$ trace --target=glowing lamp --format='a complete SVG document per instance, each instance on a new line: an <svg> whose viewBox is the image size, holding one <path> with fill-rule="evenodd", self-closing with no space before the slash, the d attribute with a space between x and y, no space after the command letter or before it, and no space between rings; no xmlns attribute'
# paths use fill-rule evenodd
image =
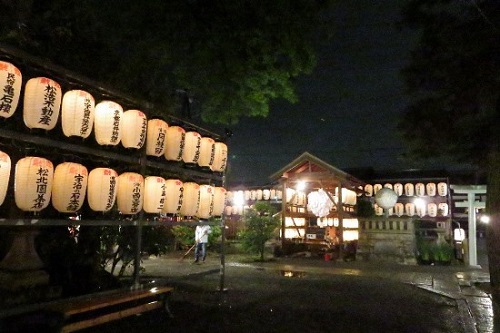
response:
<svg viewBox="0 0 500 333"><path fill-rule="evenodd" d="M54 171L54 177L52 191L52 206L58 211L62 213L73 213L78 211L82 207L86 193L88 178L88 172L86 167L77 163L65 162L58 165L57 166Z"/></svg>
<svg viewBox="0 0 500 333"><path fill-rule="evenodd" d="M164 155L166 146L166 137L168 126L166 122L160 119L153 119L148 121L147 127L146 150L146 154L150 156L154 156L158 157Z"/></svg>
<svg viewBox="0 0 500 333"><path fill-rule="evenodd" d="M15 180L14 184L15 202L18 208L24 211L39 212L48 206L51 196L53 180L53 175L54 171L52 162L44 158L36 157L26 157L21 159L16 163L15 172Z"/></svg>
<svg viewBox="0 0 500 333"><path fill-rule="evenodd" d="M178 214L181 208L183 200L183 182L178 179L167 179L165 183L166 187L166 196L164 205L161 213L174 214Z"/></svg>
<svg viewBox="0 0 500 333"><path fill-rule="evenodd" d="M0 205L2 205L5 199L8 188L10 176L11 166L11 160L8 154L4 153L5 152L0 151Z"/></svg>
<svg viewBox="0 0 500 333"><path fill-rule="evenodd" d="M198 209L196 213L196 216L202 219L207 219L211 217L213 212L214 195L214 191L212 186L208 185L199 185L199 200Z"/></svg>
<svg viewBox="0 0 500 333"><path fill-rule="evenodd" d="M448 187L447 183L443 182L441 182L437 184L437 189L438 195L443 197L448 195Z"/></svg>
<svg viewBox="0 0 500 333"><path fill-rule="evenodd" d="M166 193L166 181L164 178L156 176L150 176L145 178L144 183L144 197L143 210L148 213L161 213L165 203Z"/></svg>
<svg viewBox="0 0 500 333"><path fill-rule="evenodd" d="M271 196L270 194L270 190L269 189L265 189L263 190L262 191L262 196L263 200L269 200Z"/></svg>
<svg viewBox="0 0 500 333"><path fill-rule="evenodd" d="M429 216L431 217L435 217L437 216L437 212L438 208L436 203L428 203L427 206L427 211Z"/></svg>
<svg viewBox="0 0 500 333"><path fill-rule="evenodd" d="M139 213L142 209L143 205L144 193L144 179L142 175L137 173L131 172L126 172L119 175L118 178L117 206L119 211L123 214L135 214Z"/></svg>
<svg viewBox="0 0 500 333"><path fill-rule="evenodd" d="M88 204L93 211L102 212L110 211L113 207L116 201L118 181L118 176L115 170L108 168L96 168L90 171L88 179L87 196Z"/></svg>
<svg viewBox="0 0 500 333"><path fill-rule="evenodd" d="M147 124L147 120L146 116L142 111L138 110L128 110L123 113L122 122L121 126L123 134L121 140L122 145L126 148L130 148L139 149L143 146L146 140Z"/></svg>
<svg viewBox="0 0 500 333"><path fill-rule="evenodd" d="M370 197L373 196L373 185L369 184L366 184L364 187L364 191L365 195Z"/></svg>
<svg viewBox="0 0 500 333"><path fill-rule="evenodd" d="M7 118L11 117L14 113L16 111L20 96L21 92L22 79L22 75L19 69L11 63L0 60L0 117Z"/></svg>
<svg viewBox="0 0 500 333"><path fill-rule="evenodd" d="M52 130L56 126L58 119L60 110L62 95L62 91L60 86L57 82L45 77L37 77L29 80L25 86L23 110L23 119L26 126L31 129L36 128L48 130Z"/></svg>
<svg viewBox="0 0 500 333"><path fill-rule="evenodd" d="M94 130L96 142L100 145L105 145L116 146L121 140L122 131L121 126L123 114L123 108L119 104L112 101L102 101L95 106Z"/></svg>
<svg viewBox="0 0 500 333"><path fill-rule="evenodd" d="M415 192L416 196L420 197L425 196L425 185L422 183L419 183L415 184Z"/></svg>
<svg viewBox="0 0 500 333"><path fill-rule="evenodd" d="M428 196L435 196L436 194L436 184L434 183L427 183L426 186L426 192Z"/></svg>
<svg viewBox="0 0 500 333"><path fill-rule="evenodd" d="M400 196L403 194L403 188L404 190L403 184L399 183L395 183L393 187L393 189L399 197Z"/></svg>
<svg viewBox="0 0 500 333"><path fill-rule="evenodd" d="M182 152L182 161L187 164L197 164L200 156L201 136L198 132L192 131L187 131L185 134L184 144L184 148Z"/></svg>
<svg viewBox="0 0 500 333"><path fill-rule="evenodd" d="M395 213L398 217L403 215L404 213L404 207L403 203L396 203L394 207L394 211Z"/></svg>
<svg viewBox="0 0 500 333"><path fill-rule="evenodd" d="M439 203L438 206L438 211L439 211L441 216L448 216L449 212L449 208L447 203Z"/></svg>
<svg viewBox="0 0 500 333"><path fill-rule="evenodd" d="M410 216L414 216L415 214L415 204L413 203L406 203L405 206L405 215Z"/></svg>
<svg viewBox="0 0 500 333"><path fill-rule="evenodd" d="M171 126L167 128L166 142L166 146L164 155L167 160L176 161L181 161L183 153L185 141L185 131L182 127L178 126Z"/></svg>
<svg viewBox="0 0 500 333"><path fill-rule="evenodd" d="M382 184L374 184L373 187L373 193L374 195L380 190L383 188Z"/></svg>
<svg viewBox="0 0 500 333"><path fill-rule="evenodd" d="M375 198L376 203L382 208L386 210L387 210L393 207L396 203L398 199L398 195L391 189L387 188L382 188L376 193Z"/></svg>
<svg viewBox="0 0 500 333"><path fill-rule="evenodd" d="M82 90L70 90L63 95L61 113L61 117L62 127L64 135L68 137L75 136L84 138L88 138L93 129L95 108L95 100L91 94Z"/></svg>
<svg viewBox="0 0 500 333"><path fill-rule="evenodd" d="M458 229L454 229L454 241L458 241L460 242L464 241L466 237L465 234L465 230L461 228L456 228Z"/></svg>
<svg viewBox="0 0 500 333"><path fill-rule="evenodd" d="M333 208L334 204L330 199L327 193L322 189L318 189L320 190L310 192L307 196L307 207L308 211L312 212L315 216L322 217L329 215L332 208Z"/></svg>
<svg viewBox="0 0 500 333"><path fill-rule="evenodd" d="M415 189L413 184L411 183L406 183L404 186L404 192L406 196L414 196L414 193Z"/></svg>
<svg viewBox="0 0 500 333"><path fill-rule="evenodd" d="M191 182L185 182L183 185L184 190L183 191L183 196L182 205L179 213L183 216L195 216L198 210L198 206L200 201L200 187L197 183Z"/></svg>

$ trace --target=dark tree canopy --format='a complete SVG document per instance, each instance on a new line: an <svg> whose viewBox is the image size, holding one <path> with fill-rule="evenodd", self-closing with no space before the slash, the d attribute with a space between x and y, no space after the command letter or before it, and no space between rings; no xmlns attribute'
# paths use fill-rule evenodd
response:
<svg viewBox="0 0 500 333"><path fill-rule="evenodd" d="M0 41L10 43L98 81L164 108L161 112L174 113L180 92L194 101L204 121L216 123L233 123L246 116L266 116L269 111L269 103L276 98L296 102L294 79L299 75L310 72L315 64L314 40L322 23L321 12L329 6L329 0L277 0L273 1L245 0L151 0L145 1L115 0L103 1L97 0L77 1L5 0L0 3L0 20L5 23L0 28Z"/></svg>
<svg viewBox="0 0 500 333"><path fill-rule="evenodd" d="M421 157L430 157L446 153L461 162L472 162L485 169L488 152L498 149L500 128L500 27L496 26L500 19L500 2L492 0L484 1L443 1L417 0L411 2L404 12L407 25L421 30L421 37L418 45L413 51L410 65L404 71L408 89L414 100L400 123L400 127L408 143L412 154Z"/></svg>

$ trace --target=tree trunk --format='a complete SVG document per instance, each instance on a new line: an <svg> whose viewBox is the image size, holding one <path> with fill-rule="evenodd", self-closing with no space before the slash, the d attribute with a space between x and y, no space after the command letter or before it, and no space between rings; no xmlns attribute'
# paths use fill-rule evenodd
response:
<svg viewBox="0 0 500 333"><path fill-rule="evenodd" d="M490 219L487 231L487 244L489 264L490 279L491 283L493 300L498 304L500 304L500 151L494 151L489 154L488 163L489 168L488 172L487 187L487 202L486 206Z"/></svg>

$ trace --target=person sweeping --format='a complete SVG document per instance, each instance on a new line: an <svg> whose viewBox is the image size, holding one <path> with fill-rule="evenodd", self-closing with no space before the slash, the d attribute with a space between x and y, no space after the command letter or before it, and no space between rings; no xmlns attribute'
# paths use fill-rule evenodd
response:
<svg viewBox="0 0 500 333"><path fill-rule="evenodd" d="M205 261L206 257L206 251L208 240L208 236L211 232L211 227L208 225L197 225L196 229L195 230L195 242L194 263L199 263L199 258L203 262Z"/></svg>

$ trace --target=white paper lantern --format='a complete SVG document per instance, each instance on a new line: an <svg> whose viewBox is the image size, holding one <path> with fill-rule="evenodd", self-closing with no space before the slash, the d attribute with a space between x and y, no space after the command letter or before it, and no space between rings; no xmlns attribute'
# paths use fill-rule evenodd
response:
<svg viewBox="0 0 500 333"><path fill-rule="evenodd" d="M320 189L316 191L311 191L307 196L307 207L308 211L312 212L315 216L320 217L324 217L330 214L331 209L334 207L334 203L331 200L328 195L323 189Z"/></svg>
<svg viewBox="0 0 500 333"><path fill-rule="evenodd" d="M122 122L121 126L122 130L121 144L126 148L140 149L144 144L146 140L147 126L147 120L146 116L142 111L138 110L128 110L123 113Z"/></svg>
<svg viewBox="0 0 500 333"><path fill-rule="evenodd" d="M277 200L282 200L282 196L283 196L282 190L276 190L276 196Z"/></svg>
<svg viewBox="0 0 500 333"><path fill-rule="evenodd" d="M447 196L448 192L448 187L447 183L443 182L441 182L437 184L437 191L439 196Z"/></svg>
<svg viewBox="0 0 500 333"><path fill-rule="evenodd" d="M185 136L186 132L182 127L178 126L170 126L167 130L167 134L166 138L167 138L165 151L164 155L167 160L176 161L181 161L183 153L185 141Z"/></svg>
<svg viewBox="0 0 500 333"><path fill-rule="evenodd" d="M418 183L416 184L415 185L415 194L420 197L425 196L425 185L422 183Z"/></svg>
<svg viewBox="0 0 500 333"><path fill-rule="evenodd" d="M231 216L232 214L232 206L229 206L229 205L225 207L225 215L227 216Z"/></svg>
<svg viewBox="0 0 500 333"><path fill-rule="evenodd" d="M207 219L211 217L213 212L214 196L214 191L212 186L208 185L199 185L199 195L200 199L196 216L202 219Z"/></svg>
<svg viewBox="0 0 500 333"><path fill-rule="evenodd" d="M242 193L244 193L244 198L247 202L249 200L253 197L256 197L256 195L254 196L252 196L252 192L253 192L255 191L246 190ZM251 199L253 200L254 200L256 199Z"/></svg>
<svg viewBox="0 0 500 333"><path fill-rule="evenodd" d="M155 156L159 157L164 155L166 146L166 139L168 124L164 121L160 119L153 119L148 121L147 129L146 150L146 154L150 156Z"/></svg>
<svg viewBox="0 0 500 333"><path fill-rule="evenodd" d="M373 185L369 184L366 184L364 187L364 189L365 195L371 197L373 194Z"/></svg>
<svg viewBox="0 0 500 333"><path fill-rule="evenodd" d="M427 183L426 186L426 192L428 196L435 196L436 194L436 184L434 183Z"/></svg>
<svg viewBox="0 0 500 333"><path fill-rule="evenodd" d="M57 82L45 77L37 77L31 79L26 83L24 95L24 100L23 119L26 126L31 129L36 128L48 130L52 130L56 125L58 120L62 97L62 91L60 86Z"/></svg>
<svg viewBox="0 0 500 333"><path fill-rule="evenodd" d="M405 206L405 215L410 216L414 216L415 214L415 204L413 203L406 203Z"/></svg>
<svg viewBox="0 0 500 333"><path fill-rule="evenodd" d="M404 187L403 186L401 183L395 183L393 189L396 193L398 196L402 196Z"/></svg>
<svg viewBox="0 0 500 333"><path fill-rule="evenodd" d="M256 198L259 202L260 201L263 199L263 191L260 189L259 188L256 192ZM305 205L305 198L306 196L305 193L303 197L304 199L302 202L303 205Z"/></svg>
<svg viewBox="0 0 500 333"><path fill-rule="evenodd" d="M232 203L233 193L232 191L227 191L226 194L225 199L226 197L226 203Z"/></svg>
<svg viewBox="0 0 500 333"><path fill-rule="evenodd" d="M122 125L123 110L122 106L115 102L111 101L102 101L95 106L94 128L96 141L100 145L107 145L116 146L121 141L122 133Z"/></svg>
<svg viewBox="0 0 500 333"><path fill-rule="evenodd" d="M214 191L213 208L212 216L216 217L221 216L224 210L224 208L226 200L226 194L227 192L225 188L221 187L213 187Z"/></svg>
<svg viewBox="0 0 500 333"><path fill-rule="evenodd" d="M77 163L65 162L58 165L57 166L54 171L54 178L52 190L52 206L58 211L62 213L74 213L81 209L85 198L88 179L88 172L86 167Z"/></svg>
<svg viewBox="0 0 500 333"><path fill-rule="evenodd" d="M428 215L431 217L436 217L437 215L437 204L435 203L428 203L427 208Z"/></svg>
<svg viewBox="0 0 500 333"><path fill-rule="evenodd" d="M19 69L11 63L0 60L0 117L7 118L11 117L14 113L16 111L19 100L21 93L22 75Z"/></svg>
<svg viewBox="0 0 500 333"><path fill-rule="evenodd" d="M416 216L417 214L420 218L421 217L425 216L427 212L426 211L427 206L424 204L417 204L416 206L415 204Z"/></svg>
<svg viewBox="0 0 500 333"><path fill-rule="evenodd" d="M62 101L61 116L62 127L64 135L68 137L75 136L84 138L88 138L93 129L95 109L95 100L91 94L82 90L70 90L64 94Z"/></svg>
<svg viewBox="0 0 500 333"><path fill-rule="evenodd" d="M375 196L375 200L378 205L384 209L388 209L393 208L396 203L398 199L398 195L391 189L387 188L383 188L377 192Z"/></svg>
<svg viewBox="0 0 500 333"><path fill-rule="evenodd" d="M269 200L270 198L270 191L269 189L266 189L262 190L262 199L265 200Z"/></svg>
<svg viewBox="0 0 500 333"><path fill-rule="evenodd" d="M440 215L443 216L448 216L449 212L448 204L446 203L439 203L438 206L438 210L440 211Z"/></svg>
<svg viewBox="0 0 500 333"><path fill-rule="evenodd" d="M386 188L393 189L393 185L390 183L385 183L383 187Z"/></svg>
<svg viewBox="0 0 500 333"><path fill-rule="evenodd" d="M165 183L166 187L166 194L165 203L162 210L162 213L173 214L178 214L181 208L183 200L183 182L178 179L167 179Z"/></svg>
<svg viewBox="0 0 500 333"><path fill-rule="evenodd" d="M184 144L184 148L182 152L182 159L184 163L191 164L197 164L200 156L201 136L198 132L194 131L187 131L185 134Z"/></svg>
<svg viewBox="0 0 500 333"><path fill-rule="evenodd" d="M11 160L8 154L4 153L5 152L0 151L0 205L2 205L5 199L9 184L10 175L11 167Z"/></svg>
<svg viewBox="0 0 500 333"><path fill-rule="evenodd" d="M144 193L144 179L142 175L134 172L126 172L118 175L118 182L117 205L119 211L123 214L135 214L139 213L142 209L143 205Z"/></svg>
<svg viewBox="0 0 500 333"><path fill-rule="evenodd" d="M110 211L113 207L116 201L118 182L118 176L115 170L108 168L96 168L90 171L88 179L87 196L88 204L93 211L102 212Z"/></svg>
<svg viewBox="0 0 500 333"><path fill-rule="evenodd" d="M51 197L54 171L52 162L44 158L38 157L26 157L21 159L16 163L14 189L16 206L23 211L38 212L42 210L48 206Z"/></svg>
<svg viewBox="0 0 500 333"><path fill-rule="evenodd" d="M214 161L215 155L215 142L212 138L208 137L201 137L200 148L200 153L198 161L198 166L203 167L210 168Z"/></svg>
<svg viewBox="0 0 500 333"><path fill-rule="evenodd" d="M225 143L216 141L214 144L215 146L214 162L212 166L211 165L211 170L217 172L222 172L226 169L227 163L228 151L227 146Z"/></svg>
<svg viewBox="0 0 500 333"><path fill-rule="evenodd" d="M374 210L376 215L378 216L382 216L384 213L383 208L376 204L374 204Z"/></svg>
<svg viewBox="0 0 500 333"><path fill-rule="evenodd" d="M404 192L406 196L414 196L414 185L411 183L406 183L404 186Z"/></svg>
<svg viewBox="0 0 500 333"><path fill-rule="evenodd" d="M192 182L185 182L183 185L183 196L182 205L180 210L180 214L184 216L195 216L197 212L200 201L200 185L196 183Z"/></svg>
<svg viewBox="0 0 500 333"><path fill-rule="evenodd" d="M146 213L161 213L165 203L166 193L166 181L164 178L157 176L150 176L145 178L144 183L144 201L143 208Z"/></svg>
<svg viewBox="0 0 500 333"><path fill-rule="evenodd" d="M355 193L354 191L344 188L342 188L342 203L348 205L356 205L357 199L356 191ZM335 194L334 199L335 203L338 203L338 186L335 190ZM377 190L377 194L379 190Z"/></svg>
<svg viewBox="0 0 500 333"><path fill-rule="evenodd" d="M404 207L403 203L396 203L394 207L394 211L395 213L398 217L403 215L404 213Z"/></svg>
<svg viewBox="0 0 500 333"><path fill-rule="evenodd" d="M373 193L374 195L380 190L383 188L382 184L380 184L376 183L378 184L374 184L373 189Z"/></svg>

